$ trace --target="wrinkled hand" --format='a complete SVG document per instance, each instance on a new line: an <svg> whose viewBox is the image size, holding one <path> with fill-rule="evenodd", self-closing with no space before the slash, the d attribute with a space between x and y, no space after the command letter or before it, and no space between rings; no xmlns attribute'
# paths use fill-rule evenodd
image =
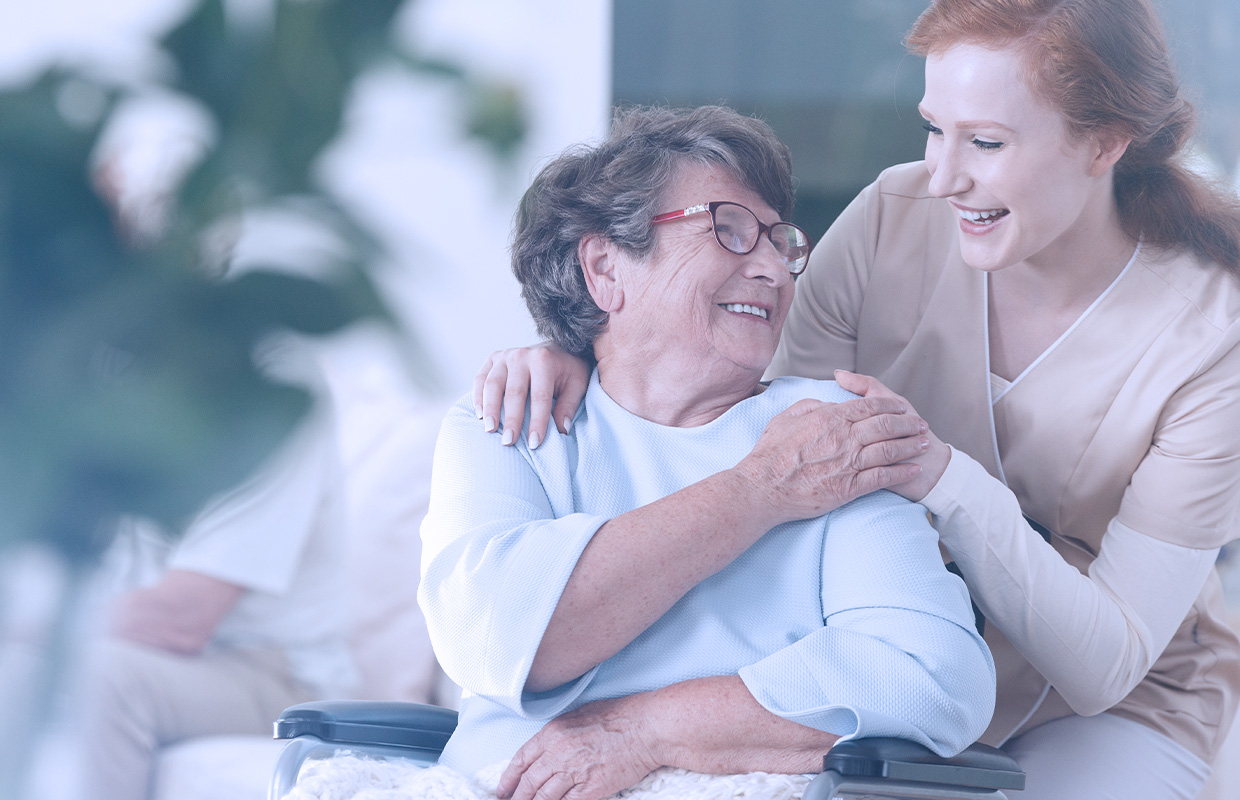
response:
<svg viewBox="0 0 1240 800"><path fill-rule="evenodd" d="M641 708L643 694L614 699L594 701L554 719L517 751L498 782L497 797L518 800L597 800L632 786L660 765L652 754L651 735Z"/></svg>
<svg viewBox="0 0 1240 800"><path fill-rule="evenodd" d="M905 463L923 454L929 446L926 423L914 414L905 400L894 396L873 396L835 404L809 399L801 400L771 420L753 450L736 467L752 485L763 489L771 504L773 517L781 522L822 515L862 495L912 479L922 470L917 463Z"/></svg>
<svg viewBox="0 0 1240 800"><path fill-rule="evenodd" d="M553 418L559 431L566 434L589 383L590 369L586 363L549 342L544 342L534 346L494 351L475 375L473 383L473 403L488 432L497 430L501 406L503 410L504 444L509 445L514 443L523 423L527 396L530 400L529 446L535 449L548 432L548 421Z"/></svg>
<svg viewBox="0 0 1240 800"><path fill-rule="evenodd" d="M890 485L886 488L916 502L924 498L937 483L943 474L950 460L950 448L931 431L927 430L926 437L929 443L925 450L910 459L911 463L918 465L922 469L908 480ZM837 369L835 377L840 386L865 398L880 398L902 402L908 406L912 415L916 413L904 398L892 391L875 378Z"/></svg>

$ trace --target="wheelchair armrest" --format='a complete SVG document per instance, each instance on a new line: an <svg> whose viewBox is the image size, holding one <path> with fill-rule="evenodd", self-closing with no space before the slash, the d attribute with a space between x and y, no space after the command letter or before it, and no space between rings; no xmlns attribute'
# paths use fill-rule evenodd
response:
<svg viewBox="0 0 1240 800"><path fill-rule="evenodd" d="M824 757L824 769L805 792L805 800L833 798L841 788L874 788L899 786L911 797L1003 797L1002 789L1022 790L1026 777L1013 759L1002 751L982 744L974 744L956 756L945 758L914 742L894 738L872 737L838 743Z"/></svg>
<svg viewBox="0 0 1240 800"><path fill-rule="evenodd" d="M457 725L457 712L436 706L407 702L361 701L317 701L294 705L284 710L274 724L274 739L291 739L305 735L313 736L323 741L341 744L373 744L441 751Z"/></svg>
<svg viewBox="0 0 1240 800"><path fill-rule="evenodd" d="M268 800L281 800L294 786L303 763L308 759L329 757L341 749L356 749L364 753L410 759L425 764L434 764L457 724L457 713L449 709L409 702L353 701L317 701L292 706L284 710L274 724L274 738L289 740L274 768L268 791Z"/></svg>

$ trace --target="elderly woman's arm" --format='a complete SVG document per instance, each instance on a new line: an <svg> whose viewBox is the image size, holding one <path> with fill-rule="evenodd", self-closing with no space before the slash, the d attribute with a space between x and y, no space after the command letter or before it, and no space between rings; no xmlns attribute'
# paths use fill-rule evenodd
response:
<svg viewBox="0 0 1240 800"><path fill-rule="evenodd" d="M907 470L905 465L870 467L867 459L881 460L890 454L889 425L919 426L921 421L896 414L870 415L869 410L901 406L884 399L875 407L802 401L774 419L754 450L741 463L654 503L610 519L556 511L574 506L571 497L551 498L557 478L537 475L526 450L499 447L481 430L466 403L459 403L445 421L437 448L431 506L423 528L423 580L419 593L435 648L451 678L474 692L509 697L548 690L578 678L628 644L701 580L724 567L772 527L787 520L817 516L870 489L885 470Z"/></svg>
<svg viewBox="0 0 1240 800"><path fill-rule="evenodd" d="M674 684L656 690L590 703L551 721L515 754L501 777L497 791L499 798L556 800L570 793L581 800L605 797L632 786L659 766L672 765L704 773L729 774L757 771L794 774L820 770L823 756L839 737L782 718L764 709L753 697L738 676L734 675L703 678Z"/></svg>
<svg viewBox="0 0 1240 800"><path fill-rule="evenodd" d="M920 507L878 492L833 513L823 555L823 628L733 675L690 680L650 692L588 704L549 723L516 754L499 786L518 800L528 800L541 788L541 797L559 798L570 789L583 800L601 797L632 784L657 766L668 765L712 773L817 771L824 751L840 736L897 736L918 741L947 756L974 742L988 723L994 702L995 676L989 653L972 624L972 614L963 584L942 567L934 535Z"/></svg>

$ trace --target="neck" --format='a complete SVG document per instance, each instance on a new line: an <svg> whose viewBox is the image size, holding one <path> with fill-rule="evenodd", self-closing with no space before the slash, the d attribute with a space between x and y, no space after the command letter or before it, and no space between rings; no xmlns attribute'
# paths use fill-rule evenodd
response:
<svg viewBox="0 0 1240 800"><path fill-rule="evenodd" d="M627 411L646 420L670 427L693 427L712 422L736 404L760 391L761 372L748 373L732 365L714 367L700 363L686 363L642 348L617 350L609 346L605 333L595 345L600 384L610 398Z"/></svg>
<svg viewBox="0 0 1240 800"><path fill-rule="evenodd" d="M1035 257L992 275L992 286L1003 291L1016 293L1026 302L1047 310L1071 310L1089 306L1114 281L1132 258L1137 244L1122 230L1116 208L1112 199L1093 219L1082 221L1074 234L1040 253Z"/></svg>

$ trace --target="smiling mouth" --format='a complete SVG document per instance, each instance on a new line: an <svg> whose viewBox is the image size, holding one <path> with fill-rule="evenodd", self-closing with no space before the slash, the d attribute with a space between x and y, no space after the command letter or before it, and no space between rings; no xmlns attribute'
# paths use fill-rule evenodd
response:
<svg viewBox="0 0 1240 800"><path fill-rule="evenodd" d="M962 220L975 224L982 225L990 224L1004 217L1010 213L1007 209L994 209L982 211L975 211L956 208L958 214Z"/></svg>
<svg viewBox="0 0 1240 800"><path fill-rule="evenodd" d="M746 304L728 303L720 304L721 308L730 312L748 314L756 316L764 320L768 320L768 314L767 310L759 307Z"/></svg>

